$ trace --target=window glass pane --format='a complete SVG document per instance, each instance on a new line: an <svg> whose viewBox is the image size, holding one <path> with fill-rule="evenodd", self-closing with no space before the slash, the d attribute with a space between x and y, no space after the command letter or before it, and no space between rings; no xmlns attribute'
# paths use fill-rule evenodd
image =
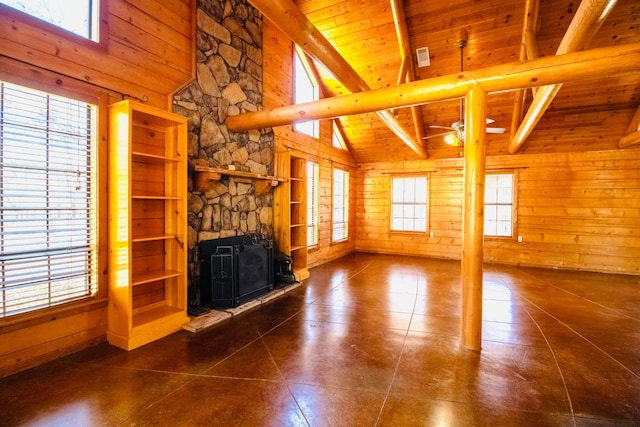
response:
<svg viewBox="0 0 640 427"><path fill-rule="evenodd" d="M318 244L319 234L318 230L319 218L319 164L312 162L307 162L307 214L307 242L308 246L314 246Z"/></svg>
<svg viewBox="0 0 640 427"><path fill-rule="evenodd" d="M512 226L510 221L497 221L496 228L496 235L501 236L503 236L507 237L512 236Z"/></svg>
<svg viewBox="0 0 640 427"><path fill-rule="evenodd" d="M498 206L497 207L497 213L496 217L498 220L502 220L511 221L511 216L512 212L511 207L510 205L500 205Z"/></svg>
<svg viewBox="0 0 640 427"><path fill-rule="evenodd" d="M415 203L424 204L426 205L427 199L427 191L426 187L427 181L426 179L416 179L415 198Z"/></svg>
<svg viewBox="0 0 640 427"><path fill-rule="evenodd" d="M497 206L493 205L489 205L485 207L485 218L488 220L497 220Z"/></svg>
<svg viewBox="0 0 640 427"><path fill-rule="evenodd" d="M349 172L338 169L333 169L333 220L332 229L333 227L332 240L334 241L345 240L348 236L348 219L349 215L348 211L349 201Z"/></svg>
<svg viewBox="0 0 640 427"><path fill-rule="evenodd" d="M410 178L406 180L405 179L404 195L403 200L407 203L414 203L415 201L415 179Z"/></svg>
<svg viewBox="0 0 640 427"><path fill-rule="evenodd" d="M315 101L319 99L319 93L318 89L309 75L297 51L295 51L294 56L294 103L297 104ZM319 123L316 119L315 121L309 121L294 124L294 129L297 131L308 135L317 138L319 137Z"/></svg>

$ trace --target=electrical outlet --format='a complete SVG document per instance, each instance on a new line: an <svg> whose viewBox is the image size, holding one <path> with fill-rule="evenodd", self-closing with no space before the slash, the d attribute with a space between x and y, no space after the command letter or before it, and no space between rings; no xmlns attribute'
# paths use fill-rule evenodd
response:
<svg viewBox="0 0 640 427"><path fill-rule="evenodd" d="M523 238L520 234L517 238L517 240L520 244L521 243L523 242Z"/></svg>
<svg viewBox="0 0 640 427"><path fill-rule="evenodd" d="M430 237L434 237L434 232L432 231L430 231L429 235Z"/></svg>

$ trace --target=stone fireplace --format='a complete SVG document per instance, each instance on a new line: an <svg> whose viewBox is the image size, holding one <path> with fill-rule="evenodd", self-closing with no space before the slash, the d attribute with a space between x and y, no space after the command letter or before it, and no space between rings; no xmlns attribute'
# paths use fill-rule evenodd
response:
<svg viewBox="0 0 640 427"><path fill-rule="evenodd" d="M188 196L188 229L190 285L190 301L197 302L193 291L199 281L200 270L198 250L200 242L257 233L268 238L273 237L273 191L256 191L256 181L249 178L224 175L204 186L196 186L196 166L242 171L262 175L273 175L273 148L274 136L271 129L238 133L230 133L224 124L227 115L259 110L262 106L262 15L245 0L198 0L196 15L196 79L176 93L173 99L173 111L188 118L189 191Z"/></svg>

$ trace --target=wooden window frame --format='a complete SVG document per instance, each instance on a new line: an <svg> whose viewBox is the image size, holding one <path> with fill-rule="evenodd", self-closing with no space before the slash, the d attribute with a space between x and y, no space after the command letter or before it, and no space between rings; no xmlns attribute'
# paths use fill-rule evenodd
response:
<svg viewBox="0 0 640 427"><path fill-rule="evenodd" d="M388 225L389 233L398 234L407 234L424 235L428 234L430 229L429 218L430 192L430 173L425 173L423 174L395 174L390 176L389 181L389 221ZM393 180L397 178L417 178L419 177L424 177L426 181L426 195L425 207L426 211L425 215L426 227L424 231L416 230L395 230L392 228L393 216Z"/></svg>
<svg viewBox="0 0 640 427"><path fill-rule="evenodd" d="M296 101L297 86L296 67L295 65L297 57L300 61L305 70L305 74L314 88L315 92L313 101L316 101L320 99L320 86L318 80L313 72L313 66L304 51L298 46L294 45L293 53L292 57L293 61L292 73L293 73L292 83L293 87L293 102L295 105ZM300 123L309 123L307 122L292 123L292 130L296 133L316 140L320 139L320 120L311 120L313 127L313 135L300 130L296 127Z"/></svg>
<svg viewBox="0 0 640 427"><path fill-rule="evenodd" d="M106 165L108 148L106 143L109 94L104 90L85 82L80 81L43 69L39 69L38 79L34 79L33 66L7 58L0 57L0 79L15 84L58 95L72 98L96 105L98 109L97 116L97 130L95 155L97 156L96 197L97 210L96 214L97 242L95 252L97 256L97 290L95 294L88 297L54 306L17 314L0 319L0 334L10 331L43 323L50 322L52 318L62 318L82 312L86 312L99 308L106 308L108 296L106 270L108 214L107 209L107 170Z"/></svg>
<svg viewBox="0 0 640 427"><path fill-rule="evenodd" d="M493 240L517 240L518 232L518 220L517 222L518 214L518 190L517 192L518 184L518 169L492 170L488 169L485 176L492 175L508 174L512 175L513 180L511 212L512 235L510 236L487 235L483 224L483 231L484 239ZM486 202L485 205L485 222L486 220Z"/></svg>
<svg viewBox="0 0 640 427"><path fill-rule="evenodd" d="M331 244L337 244L349 241L350 237L349 229L350 223L350 208L349 204L350 200L350 188L351 182L350 171L342 168L334 167L332 170L332 190L331 225ZM345 222L344 220L345 228L345 236L337 240L334 238L335 220L334 214L335 210L335 173L336 169L342 172L348 177L348 182L343 186L343 190L347 193L343 195L345 206Z"/></svg>
<svg viewBox="0 0 640 427"><path fill-rule="evenodd" d="M108 0L93 0L99 1L97 22L97 41L91 38L87 38L52 23L45 21L27 13L4 4L0 4L0 13L24 24L34 28L38 28L52 36L61 38L81 45L88 48L106 51L107 49L108 32L109 28L108 21Z"/></svg>

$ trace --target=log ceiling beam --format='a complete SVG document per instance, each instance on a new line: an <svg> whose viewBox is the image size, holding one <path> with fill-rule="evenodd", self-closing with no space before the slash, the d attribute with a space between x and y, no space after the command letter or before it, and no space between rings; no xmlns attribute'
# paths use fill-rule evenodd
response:
<svg viewBox="0 0 640 427"><path fill-rule="evenodd" d="M311 57L325 67L352 93L371 91L370 87L300 10L291 0L249 0L259 11ZM390 111L376 110L376 115L406 144L414 151L423 158L429 157L423 146L421 141L417 141L398 121ZM313 120L310 117L304 120Z"/></svg>
<svg viewBox="0 0 640 427"><path fill-rule="evenodd" d="M536 31L538 19L539 5L539 0L525 0L523 28L521 40L519 59L522 61L539 58L536 39ZM515 92L514 97L514 106L512 114L512 120L510 130L510 141L514 138L516 131L519 127L524 116L525 108L526 89L520 89Z"/></svg>
<svg viewBox="0 0 640 427"><path fill-rule="evenodd" d="M624 148L640 143L640 106L639 106L630 124L627 129L625 136L620 140L619 144L619 148Z"/></svg>
<svg viewBox="0 0 640 427"><path fill-rule="evenodd" d="M599 29L615 5L617 0L583 0L580 4L557 50L556 55L560 55L581 50L585 48ZM522 122L512 138L508 148L509 153L514 154L518 152L553 100L562 87L562 82L554 85L540 87L535 96Z"/></svg>
<svg viewBox="0 0 640 427"><path fill-rule="evenodd" d="M426 79L386 88L323 99L313 102L242 114L228 117L226 121L227 128L231 131L241 131L286 125L300 121L331 118L423 104L459 98L466 95L470 89L479 86L488 93L498 92L530 87L591 79L595 76L637 73L637 65L640 61L640 42L575 52L562 55L543 57L522 63L504 64L477 70Z"/></svg>
<svg viewBox="0 0 640 427"><path fill-rule="evenodd" d="M402 0L390 0L395 29L399 44L401 58L402 58L400 74L398 80L398 84L409 82L416 80L416 75L408 30L406 24L406 19L404 11L404 5ZM417 141L421 141L425 138L424 122L421 110L418 106L412 106L411 110L414 126Z"/></svg>

